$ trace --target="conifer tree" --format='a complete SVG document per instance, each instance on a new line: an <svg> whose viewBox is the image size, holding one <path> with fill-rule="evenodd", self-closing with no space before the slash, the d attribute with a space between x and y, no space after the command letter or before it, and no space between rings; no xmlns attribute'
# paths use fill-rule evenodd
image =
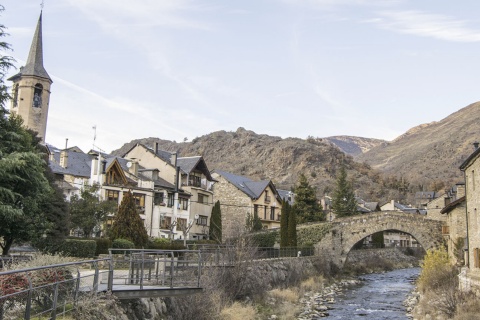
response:
<svg viewBox="0 0 480 320"><path fill-rule="evenodd" d="M321 221L325 220L325 218L322 207L319 203L316 197L316 193L314 188L309 184L307 179L305 175L301 174L298 180L298 184L294 186L295 199L293 207L297 216L297 221L300 223L308 222Z"/></svg>
<svg viewBox="0 0 480 320"><path fill-rule="evenodd" d="M254 213L252 223L252 232L260 231L263 230L263 226L257 212L255 210Z"/></svg>
<svg viewBox="0 0 480 320"><path fill-rule="evenodd" d="M110 238L113 240L118 239L124 239L134 242L137 248L145 247L148 242L148 235L143 222L137 211L135 201L132 193L129 191L123 194L123 198L116 215L114 221L110 234Z"/></svg>
<svg viewBox="0 0 480 320"><path fill-rule="evenodd" d="M212 209L211 217L210 220L209 235L210 239L215 241L218 243L222 243L222 219L221 212L220 201L217 201Z"/></svg>
<svg viewBox="0 0 480 320"><path fill-rule="evenodd" d="M295 210L290 204L286 203L286 210L288 213L288 246L291 247L296 247L297 245L297 236L296 232L297 222L297 215Z"/></svg>
<svg viewBox="0 0 480 320"><path fill-rule="evenodd" d="M335 190L334 191L332 199L332 209L335 213L337 217L342 217L349 216L357 214L357 203L353 189L352 185L347 179L347 175L346 170L344 165L342 164L339 171L338 171Z"/></svg>
<svg viewBox="0 0 480 320"><path fill-rule="evenodd" d="M283 247L287 247L288 245L288 224L289 212L288 207L290 206L287 200L284 200L281 211L280 228L280 246Z"/></svg>

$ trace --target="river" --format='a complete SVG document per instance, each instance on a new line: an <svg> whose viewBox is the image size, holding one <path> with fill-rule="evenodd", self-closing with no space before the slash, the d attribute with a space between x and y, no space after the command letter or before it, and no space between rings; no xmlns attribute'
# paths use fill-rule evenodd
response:
<svg viewBox="0 0 480 320"><path fill-rule="evenodd" d="M420 272L420 268L409 268L396 270L380 274L373 274L361 276L362 283L358 286L353 287L347 290L336 298L336 303L329 306L334 309L329 311L329 315L328 319L352 319L387 320L408 319L405 308L402 304L414 286L413 282L418 276Z"/></svg>

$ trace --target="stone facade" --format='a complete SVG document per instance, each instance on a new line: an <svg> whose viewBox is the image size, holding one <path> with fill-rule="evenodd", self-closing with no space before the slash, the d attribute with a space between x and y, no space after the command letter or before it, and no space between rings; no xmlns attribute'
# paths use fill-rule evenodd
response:
<svg viewBox="0 0 480 320"><path fill-rule="evenodd" d="M468 268L467 274L466 276L472 279L480 279L480 159L480 148L477 147L474 151L460 167L465 176L466 200L466 225L468 244L468 254L466 263ZM473 281L478 285L479 281Z"/></svg>
<svg viewBox="0 0 480 320"><path fill-rule="evenodd" d="M245 232L247 216L253 216L253 207L252 200L236 187L228 182L224 177L214 173L213 178L218 181L214 185L214 201L220 201L222 216L222 228L223 240L237 236Z"/></svg>
<svg viewBox="0 0 480 320"><path fill-rule="evenodd" d="M264 229L275 229L280 227L280 220L282 204L279 195L271 182L267 184L263 191L254 198L240 189L221 174L215 172L211 175L216 181L213 188L214 197L214 201L220 201L222 214L222 226L223 240L230 238L234 238L246 231L246 224L248 217L252 218L256 209L257 214L261 221Z"/></svg>

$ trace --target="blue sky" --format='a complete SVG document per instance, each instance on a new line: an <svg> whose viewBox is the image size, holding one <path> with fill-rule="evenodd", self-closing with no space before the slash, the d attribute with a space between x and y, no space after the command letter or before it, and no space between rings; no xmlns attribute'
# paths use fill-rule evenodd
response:
<svg viewBox="0 0 480 320"><path fill-rule="evenodd" d="M61 148L69 138L69 146L76 145L87 151L93 146L93 125L97 127L96 146L108 152L135 138L154 137L179 141L188 140L219 130L233 131L241 127L263 134L287 137L349 135L392 140L412 127L441 119L479 99L480 49L480 0L456 2L443 0L294 0L211 1L164 0L45 0L43 15L44 64L53 81L46 141ZM20 67L26 60L40 10L40 0L3 0L5 9L0 18L10 36L5 39L14 47L11 53Z"/></svg>

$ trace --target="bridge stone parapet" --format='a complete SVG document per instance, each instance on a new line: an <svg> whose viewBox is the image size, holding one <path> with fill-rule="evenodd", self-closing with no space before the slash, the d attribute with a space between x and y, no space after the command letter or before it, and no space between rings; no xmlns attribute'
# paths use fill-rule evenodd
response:
<svg viewBox="0 0 480 320"><path fill-rule="evenodd" d="M339 266L343 266L351 249L360 241L368 236L381 231L394 230L407 233L413 236L422 247L426 250L440 246L443 240L441 230L443 222L430 219L423 215L403 213L396 211L382 211L382 212L359 215L349 217L339 218L331 222L331 225L327 234L317 241L315 246L316 254L330 256L333 262Z"/></svg>

